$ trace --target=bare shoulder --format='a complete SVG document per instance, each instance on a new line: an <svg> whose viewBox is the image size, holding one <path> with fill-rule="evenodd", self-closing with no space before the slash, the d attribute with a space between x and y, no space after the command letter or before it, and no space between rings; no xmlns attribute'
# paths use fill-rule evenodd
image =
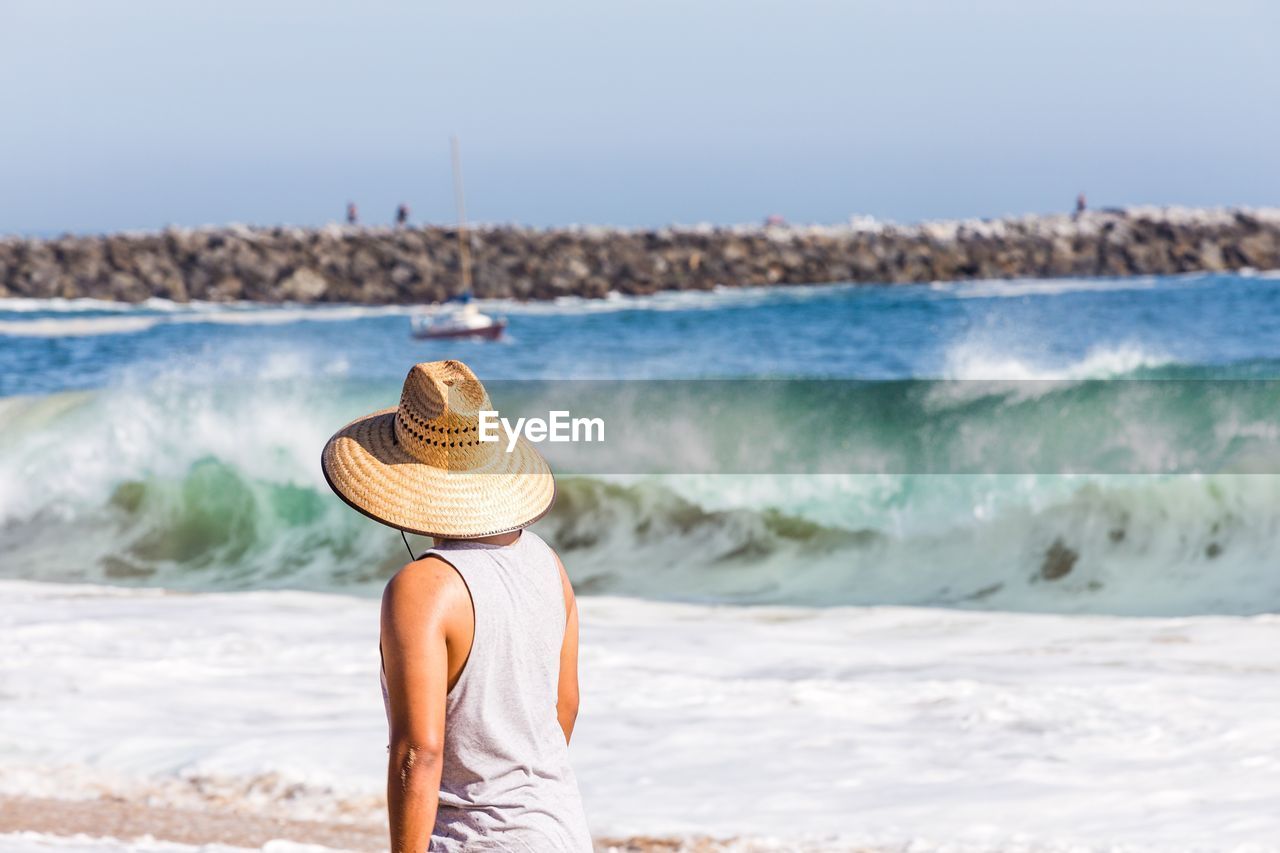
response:
<svg viewBox="0 0 1280 853"><path fill-rule="evenodd" d="M435 555L429 555L424 558L407 564L388 581L383 594L383 614L385 619L411 614L419 619L432 613L444 614L463 598L469 599L465 584L454 568L445 560Z"/></svg>

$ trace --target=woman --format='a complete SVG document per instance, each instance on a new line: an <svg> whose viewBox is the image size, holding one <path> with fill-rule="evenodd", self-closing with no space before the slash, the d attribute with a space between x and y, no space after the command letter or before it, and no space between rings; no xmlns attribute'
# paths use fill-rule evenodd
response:
<svg viewBox="0 0 1280 853"><path fill-rule="evenodd" d="M390 732L387 791L392 853L475 850L544 853L592 850L578 788L566 754L577 711L577 612L573 592L559 558L537 535L523 529L549 511L556 488L547 464L522 436L513 452L506 452L506 436L496 443L479 441L478 412L494 409L481 383L461 361L416 364L406 377L399 405L354 421L332 437L324 449L321 466L332 489L355 509L393 528L434 537L435 547L400 570L387 585L383 600L381 642L383 691Z"/></svg>

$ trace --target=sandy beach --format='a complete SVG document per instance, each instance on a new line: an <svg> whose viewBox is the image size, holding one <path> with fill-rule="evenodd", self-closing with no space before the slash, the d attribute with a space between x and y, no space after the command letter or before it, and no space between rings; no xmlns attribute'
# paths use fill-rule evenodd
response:
<svg viewBox="0 0 1280 853"><path fill-rule="evenodd" d="M250 849L279 848L282 841L346 851L383 851L387 849L386 828L375 823L348 823L279 819L230 811L185 809L136 803L108 797L84 800L17 797L0 797L0 845L5 834L30 833L53 837L44 843L57 844L53 839L81 836L85 845L97 843L106 849L116 841L138 843L139 838L197 846L217 844ZM600 850L643 853L666 851L707 851L730 849L727 845L708 840L599 839Z"/></svg>
<svg viewBox="0 0 1280 853"><path fill-rule="evenodd" d="M87 800L17 797L0 797L0 850L78 850L95 851L170 849L166 842L201 851L213 846L282 853L298 848L381 853L387 849L386 827L372 823L348 823L279 819L228 811L185 809L130 802L108 797ZM596 838L598 853L770 853L777 851L812 851L836 849L807 841L795 844L763 839L661 838L639 836L628 838ZM876 853L872 848L840 847L849 853Z"/></svg>
<svg viewBox="0 0 1280 853"><path fill-rule="evenodd" d="M276 840L318 845L338 850L369 851L385 850L387 845L385 828L373 823L357 824L281 819L216 809L187 809L136 802L107 796L93 799L68 799L17 797L0 797L0 833L30 832L55 836L80 836L128 841L145 838L191 845L217 844L254 849Z"/></svg>

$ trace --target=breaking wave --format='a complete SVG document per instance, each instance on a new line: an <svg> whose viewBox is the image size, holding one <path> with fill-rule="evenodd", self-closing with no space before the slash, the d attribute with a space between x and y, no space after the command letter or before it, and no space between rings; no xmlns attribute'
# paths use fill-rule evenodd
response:
<svg viewBox="0 0 1280 853"><path fill-rule="evenodd" d="M1166 354L1134 344L1100 347L1090 350L1081 359L1065 364L1055 364L1014 356L982 344L961 343L948 351L944 373L949 378L960 380L1003 380L1026 381L1102 379L1145 373L1151 375L1156 369L1173 364L1175 360Z"/></svg>
<svg viewBox="0 0 1280 853"><path fill-rule="evenodd" d="M1129 614L1251 613L1279 609L1280 476L1239 474L1158 476L945 475L903 474L564 477L558 506L537 528L563 552L575 582L584 593L743 603L894 604ZM85 580L194 589L307 588L374 594L407 557L398 536L352 512L329 494L318 469L319 450L334 425L394 397L397 385L328 378L298 382L286 376L200 387L166 384L0 400L0 575L44 580ZM986 419L999 398L956 402L952 418ZM1205 401L1186 401L1186 423L1211 441L1215 425L1201 417ZM1049 416L1061 408L1052 391L1038 402Z"/></svg>

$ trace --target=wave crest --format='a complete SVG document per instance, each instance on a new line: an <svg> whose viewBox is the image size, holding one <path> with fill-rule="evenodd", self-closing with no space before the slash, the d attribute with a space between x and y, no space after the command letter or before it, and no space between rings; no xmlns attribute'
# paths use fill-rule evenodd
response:
<svg viewBox="0 0 1280 853"><path fill-rule="evenodd" d="M747 603L896 604L1135 614L1248 613L1280 609L1280 577L1267 568L1280 541L1280 476L1102 476L882 474L788 477L743 474L637 478L563 477L558 505L538 529L562 550L575 582L587 593ZM0 401L0 574L42 580L87 580L196 589L295 587L372 594L407 558L398 535L352 512L330 495L318 469L319 451L332 425L374 407L395 390L338 379L319 380L300 383L287 378L193 388L154 383L143 390L75 393Z"/></svg>

